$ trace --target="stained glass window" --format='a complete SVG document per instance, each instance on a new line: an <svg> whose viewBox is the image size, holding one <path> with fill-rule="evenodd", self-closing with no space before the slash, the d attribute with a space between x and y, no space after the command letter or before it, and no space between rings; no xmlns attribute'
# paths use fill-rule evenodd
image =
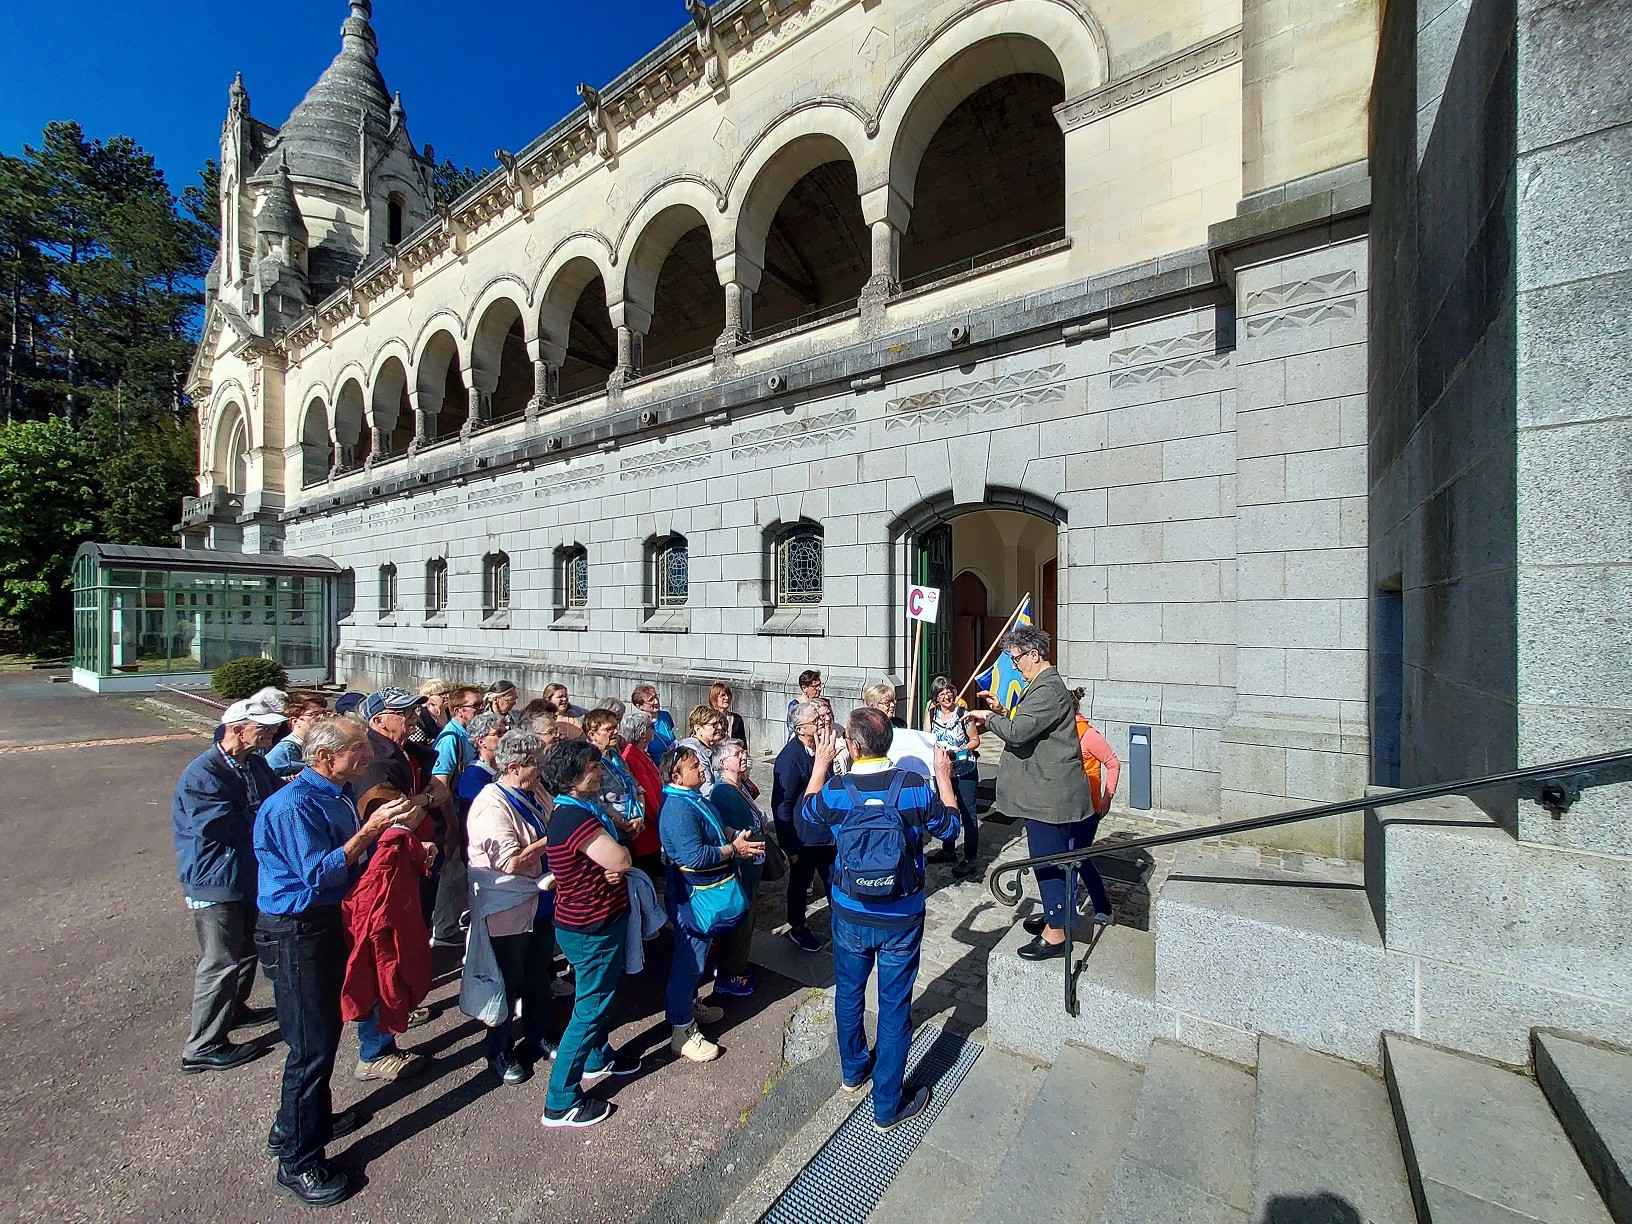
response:
<svg viewBox="0 0 1632 1224"><path fill-rule="evenodd" d="M802 524L785 532L778 541L776 560L776 601L778 605L806 605L821 603L823 596L823 539L820 527L810 524Z"/></svg>
<svg viewBox="0 0 1632 1224"><path fill-rule="evenodd" d="M589 576L587 550L581 544L558 549L556 553L557 563L556 604L558 612L587 608L589 601Z"/></svg>
<svg viewBox="0 0 1632 1224"><path fill-rule="evenodd" d="M382 619L394 613L398 608L397 567L393 564L386 564L379 568L378 584L379 588L379 615Z"/></svg>
<svg viewBox="0 0 1632 1224"><path fill-rule="evenodd" d="M448 568L446 559L435 559L427 563L426 576L426 612L427 618L443 615L446 611L448 600Z"/></svg>
<svg viewBox="0 0 1632 1224"><path fill-rule="evenodd" d="M510 562L508 556L502 553L488 554L484 559L484 616L491 616L508 610L510 606Z"/></svg>
<svg viewBox="0 0 1632 1224"><path fill-rule="evenodd" d="M672 537L658 546L653 558L657 607L684 607L689 599L689 547L684 537Z"/></svg>

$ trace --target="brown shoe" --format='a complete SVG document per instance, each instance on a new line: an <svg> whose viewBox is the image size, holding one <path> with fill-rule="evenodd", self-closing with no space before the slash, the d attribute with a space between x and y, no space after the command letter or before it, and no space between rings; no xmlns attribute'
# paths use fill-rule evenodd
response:
<svg viewBox="0 0 1632 1224"><path fill-rule="evenodd" d="M427 1069L429 1060L421 1055L393 1052L371 1062L358 1060L354 1072L354 1079L361 1082L378 1081L393 1082L419 1074Z"/></svg>

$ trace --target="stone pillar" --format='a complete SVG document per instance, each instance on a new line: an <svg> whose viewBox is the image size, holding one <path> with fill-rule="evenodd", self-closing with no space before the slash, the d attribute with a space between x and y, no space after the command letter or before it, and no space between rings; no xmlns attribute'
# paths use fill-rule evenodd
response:
<svg viewBox="0 0 1632 1224"><path fill-rule="evenodd" d="M473 384L468 391L469 408L466 421L467 431L484 427L492 422L492 389Z"/></svg>
<svg viewBox="0 0 1632 1224"><path fill-rule="evenodd" d="M415 417L415 438L410 447L410 455L415 449L434 443L436 435L436 413L424 406L421 393L416 389L409 391L410 403Z"/></svg>
<svg viewBox="0 0 1632 1224"><path fill-rule="evenodd" d="M371 452L366 466L370 466L376 462L392 457L390 452L391 440L391 431L375 426L372 430L372 439Z"/></svg>
<svg viewBox="0 0 1632 1224"><path fill-rule="evenodd" d="M651 323L650 311L627 301L608 305L610 320L617 330L618 348L617 367L608 378L608 390L621 390L623 385L640 374L643 363L643 341Z"/></svg>
<svg viewBox="0 0 1632 1224"><path fill-rule="evenodd" d="M869 227L871 239L871 275L861 291L859 305L864 331L882 330L885 305L899 287L900 242L910 220L911 204L890 184L864 192L861 197L863 217Z"/></svg>

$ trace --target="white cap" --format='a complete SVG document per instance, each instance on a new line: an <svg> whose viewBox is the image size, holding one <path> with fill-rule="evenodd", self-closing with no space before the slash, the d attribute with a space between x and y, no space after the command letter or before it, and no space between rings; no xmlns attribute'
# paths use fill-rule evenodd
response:
<svg viewBox="0 0 1632 1224"><path fill-rule="evenodd" d="M247 698L234 703L222 714L221 725L227 725L249 721L264 725L274 725L285 721L284 705L285 695L281 690L269 687L261 690Z"/></svg>

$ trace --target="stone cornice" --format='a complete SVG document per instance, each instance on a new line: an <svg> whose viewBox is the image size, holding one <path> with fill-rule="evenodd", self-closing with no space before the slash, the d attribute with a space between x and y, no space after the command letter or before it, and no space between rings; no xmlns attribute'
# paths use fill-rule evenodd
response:
<svg viewBox="0 0 1632 1224"><path fill-rule="evenodd" d="M1237 26L1189 48L1145 70L1064 102L1054 110L1062 131L1069 132L1239 62L1242 48L1241 27Z"/></svg>

